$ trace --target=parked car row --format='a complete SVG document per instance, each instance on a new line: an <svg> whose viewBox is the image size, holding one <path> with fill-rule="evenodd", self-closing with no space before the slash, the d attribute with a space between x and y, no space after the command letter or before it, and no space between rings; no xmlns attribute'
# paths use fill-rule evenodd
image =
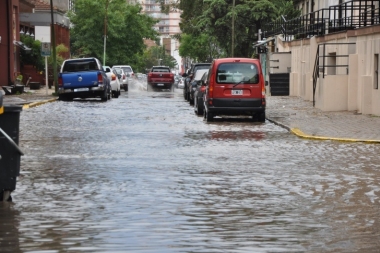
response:
<svg viewBox="0 0 380 253"><path fill-rule="evenodd" d="M185 100L189 101L189 104L194 106L194 111L198 116L203 114L205 121L210 122L216 116L251 116L253 120L260 122L265 122L265 111L266 107L265 90L265 84L260 61L256 59L246 58L223 58L216 59L211 63L199 63L193 64L189 71L182 76L185 77L184 92L183 92Z"/></svg>
<svg viewBox="0 0 380 253"><path fill-rule="evenodd" d="M129 86L129 82L130 78L136 78L136 77L132 68L130 65L115 65L111 68L117 71L118 75L122 88L126 91L128 91Z"/></svg>

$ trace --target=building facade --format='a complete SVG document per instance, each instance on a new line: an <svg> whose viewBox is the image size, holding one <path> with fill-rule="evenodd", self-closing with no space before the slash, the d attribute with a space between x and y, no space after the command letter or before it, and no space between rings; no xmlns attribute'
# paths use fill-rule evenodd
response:
<svg viewBox="0 0 380 253"><path fill-rule="evenodd" d="M162 13L160 4L155 1L157 0L129 0L128 2L131 4L140 4L142 7L142 12L148 15L153 18L160 20L153 28L159 33L160 40L160 44L164 46L167 54L173 56L176 60L178 64L175 70L176 73L183 72L183 68L181 68L182 59L179 54L178 47L179 49L179 41L173 38L174 35L182 33L180 29L179 24L181 20L180 16L181 14L179 10L172 8L168 14ZM146 41L146 46L154 46L156 42L150 41ZM169 4L173 0L166 0L165 3Z"/></svg>
<svg viewBox="0 0 380 253"><path fill-rule="evenodd" d="M49 32L46 36L46 42L50 42L51 16L50 0L5 0L0 2L0 68L3 70L0 76L0 86L5 86L14 84L18 75L22 74L22 67L20 64L20 54L21 50L29 50L24 44L20 42L20 36L21 34L38 39L38 26L45 26ZM70 49L69 38L69 22L64 14L68 9L72 0L54 0L53 15L55 20L54 25L56 33L56 44L63 44Z"/></svg>
<svg viewBox="0 0 380 253"><path fill-rule="evenodd" d="M276 62L270 57L279 53L289 53L290 57L289 65L287 67L289 74L289 95L301 97L306 100L312 101L316 108L326 111L351 111L358 113L380 116L380 91L379 87L380 73L380 21L379 0L367 1L352 0L348 1L334 1L302 1L300 7L305 7L302 17L293 20L268 24L264 30L266 41L260 44L266 43L269 49L267 67L270 76L277 66L286 63ZM305 14L305 10L313 10L317 4L322 4L321 8ZM313 3L314 7L309 6Z"/></svg>

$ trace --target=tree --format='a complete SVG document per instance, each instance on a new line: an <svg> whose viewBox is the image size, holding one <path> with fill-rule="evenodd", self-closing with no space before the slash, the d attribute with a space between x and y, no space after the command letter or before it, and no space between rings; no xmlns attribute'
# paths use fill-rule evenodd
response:
<svg viewBox="0 0 380 253"><path fill-rule="evenodd" d="M128 63L134 67L139 63L139 55L143 54L145 47L144 42L144 38L156 40L157 34L152 27L157 21L150 17L141 13L141 5L129 5L125 0L75 0L75 13L71 12L69 16L73 25L71 32L71 42L72 54L78 57L91 56L103 60L104 44L104 33L107 37L106 44L106 65L124 64Z"/></svg>
<svg viewBox="0 0 380 253"><path fill-rule="evenodd" d="M281 15L288 15L293 17L300 12L294 10L292 1L282 0L235 0L235 6L232 5L233 0L181 0L178 6L183 12L181 16L182 22L180 25L182 31L188 35L194 37L198 37L202 34L207 34L209 39L212 40L215 47L220 54L231 55L231 46L232 36L234 36L234 56L241 57L250 57L253 53L252 44L258 40L258 30L261 29L263 24L272 21ZM232 24L232 17L234 17L234 34L232 34L231 26Z"/></svg>

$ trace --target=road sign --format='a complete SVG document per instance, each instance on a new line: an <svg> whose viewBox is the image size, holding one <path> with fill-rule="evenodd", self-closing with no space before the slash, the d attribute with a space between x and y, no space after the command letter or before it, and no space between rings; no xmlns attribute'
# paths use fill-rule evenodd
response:
<svg viewBox="0 0 380 253"><path fill-rule="evenodd" d="M51 54L51 43L48 43L44 42L42 43L41 44L41 56L50 56Z"/></svg>

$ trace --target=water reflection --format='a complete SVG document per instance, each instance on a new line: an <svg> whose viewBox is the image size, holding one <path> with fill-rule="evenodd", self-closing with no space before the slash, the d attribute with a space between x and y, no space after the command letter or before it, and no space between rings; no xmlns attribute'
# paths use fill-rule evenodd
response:
<svg viewBox="0 0 380 253"><path fill-rule="evenodd" d="M105 103L74 103L58 102L24 111L21 116L20 144L26 155L22 157L21 172L10 213L0 208L0 214L7 227L0 232L11 231L3 237L16 244L7 247L12 251L35 251L49 250L59 252L258 252L377 252L378 246L380 216L378 212L380 191L379 146L336 142L317 142L299 139L281 128L269 122L257 124L247 121L222 121L207 125L201 118L195 116L192 108L183 100L182 91L152 93L136 88L123 93L120 97ZM165 93L171 96L153 97Z"/></svg>

